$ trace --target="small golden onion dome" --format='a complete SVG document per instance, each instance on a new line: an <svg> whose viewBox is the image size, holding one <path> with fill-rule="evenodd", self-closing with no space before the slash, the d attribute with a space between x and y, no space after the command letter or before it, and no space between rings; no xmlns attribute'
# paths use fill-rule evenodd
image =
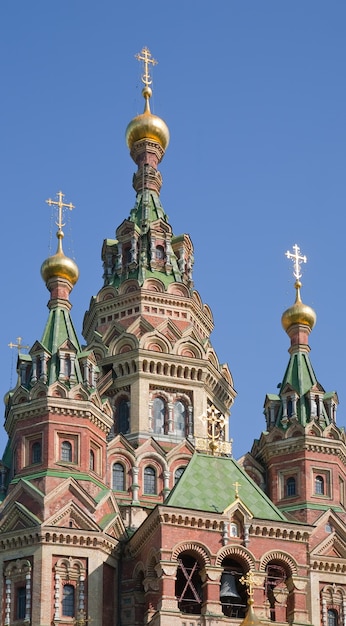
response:
<svg viewBox="0 0 346 626"><path fill-rule="evenodd" d="M240 626L263 626L263 622L259 620L259 619L256 615L253 609L253 601L249 600L248 606L248 610L244 619L240 624Z"/></svg>
<svg viewBox="0 0 346 626"><path fill-rule="evenodd" d="M295 324L299 324L309 326L311 330L316 322L316 314L314 310L309 306L304 304L301 300L300 293L301 282L297 280L295 284L296 292L296 299L294 305L287 309L283 314L281 319L282 325L286 332L291 326Z"/></svg>
<svg viewBox="0 0 346 626"><path fill-rule="evenodd" d="M148 139L159 143L164 150L166 150L170 140L169 130L163 119L151 113L150 109L149 100L152 94L152 90L147 85L142 89L142 93L145 99L145 105L144 112L131 120L126 129L126 141L129 148L131 150L134 143L143 139Z"/></svg>
<svg viewBox="0 0 346 626"><path fill-rule="evenodd" d="M56 277L66 279L73 285L77 282L79 275L78 265L70 258L65 256L62 249L62 239L64 235L60 229L57 234L58 242L58 246L56 254L46 259L41 266L41 275L44 281L47 283L49 279Z"/></svg>
<svg viewBox="0 0 346 626"><path fill-rule="evenodd" d="M6 408L8 406L10 399L13 394L13 390L10 390L5 393L3 400Z"/></svg>

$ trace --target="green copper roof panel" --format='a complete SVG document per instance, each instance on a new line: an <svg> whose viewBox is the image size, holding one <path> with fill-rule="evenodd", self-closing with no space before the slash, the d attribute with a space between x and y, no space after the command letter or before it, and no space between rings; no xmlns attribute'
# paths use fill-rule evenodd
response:
<svg viewBox="0 0 346 626"><path fill-rule="evenodd" d="M315 374L309 358L308 354L301 352L297 352L291 356L281 386L282 390L287 383L296 390L299 396L301 396L308 392L317 382Z"/></svg>
<svg viewBox="0 0 346 626"><path fill-rule="evenodd" d="M223 513L235 500L235 484L238 484L239 499L255 518L282 521L287 519L238 464L235 460L227 457L216 457L195 453L176 486L167 499L165 505L174 507L187 508L195 510Z"/></svg>

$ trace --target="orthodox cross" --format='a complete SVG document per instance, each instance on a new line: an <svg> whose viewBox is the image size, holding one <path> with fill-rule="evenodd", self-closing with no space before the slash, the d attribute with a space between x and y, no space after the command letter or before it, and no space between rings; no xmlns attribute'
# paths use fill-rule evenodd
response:
<svg viewBox="0 0 346 626"><path fill-rule="evenodd" d="M238 498L239 496L239 488L241 485L237 480L233 485L235 488L235 497Z"/></svg>
<svg viewBox="0 0 346 626"><path fill-rule="evenodd" d="M238 581L247 587L249 596L250 602L253 600L254 576L252 571L248 571L245 576L242 576Z"/></svg>
<svg viewBox="0 0 346 626"><path fill-rule="evenodd" d="M63 202L63 199L65 195L60 190L56 195L58 199L59 200L55 201L49 198L46 202L49 206L57 206L58 208L58 220L56 223L59 229L59 231L61 231L63 226L65 226L66 225L62 222L63 216L63 209L67 207L70 211L76 207L71 203L68 204Z"/></svg>
<svg viewBox="0 0 346 626"><path fill-rule="evenodd" d="M208 438L210 439L209 446L211 450L213 455L214 455L218 445L217 441L219 440L223 432L225 423L225 418L219 411L218 412L213 404L208 410L207 416L208 430Z"/></svg>
<svg viewBox="0 0 346 626"><path fill-rule="evenodd" d="M17 337L17 343L10 342L8 345L11 349L16 348L18 349L18 354L19 354L21 349L29 349L30 346L28 345L23 345L22 342L22 337Z"/></svg>
<svg viewBox="0 0 346 626"><path fill-rule="evenodd" d="M141 77L141 80L147 88L152 82L152 80L149 71L149 63L153 66L159 63L154 59L153 59L149 50L147 47L144 47L141 52L136 54L135 57L138 61L143 61L144 72Z"/></svg>
<svg viewBox="0 0 346 626"><path fill-rule="evenodd" d="M298 280L300 279L302 274L301 271L301 262L306 263L307 261L307 257L300 254L300 249L299 247L296 243L293 247L293 253L287 251L285 254L286 257L293 260L293 274L297 281Z"/></svg>

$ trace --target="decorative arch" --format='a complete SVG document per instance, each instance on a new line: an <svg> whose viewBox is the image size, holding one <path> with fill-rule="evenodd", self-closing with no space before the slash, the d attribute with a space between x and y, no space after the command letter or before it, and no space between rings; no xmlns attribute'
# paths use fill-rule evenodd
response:
<svg viewBox="0 0 346 626"><path fill-rule="evenodd" d="M286 570L289 570L288 576L291 575L298 575L298 567L296 561L288 554L284 552L274 551L272 552L268 552L263 555L260 564L259 572L265 573L267 565L272 562L278 563L283 565Z"/></svg>
<svg viewBox="0 0 346 626"><path fill-rule="evenodd" d="M192 294L192 297L195 302L196 302L200 309L203 309L203 303L199 293L197 290L194 290Z"/></svg>
<svg viewBox="0 0 346 626"><path fill-rule="evenodd" d="M183 542L176 545L173 550L171 560L176 561L181 553L185 552L190 554L198 559L201 559L204 566L207 566L211 564L211 556L210 554L203 545L196 542Z"/></svg>
<svg viewBox="0 0 346 626"><path fill-rule="evenodd" d="M222 562L225 558L229 557L234 558L238 560L244 565L244 569L248 571L255 571L255 559L251 552L241 546L237 545L227 545L220 549L216 556L215 565L221 567Z"/></svg>
<svg viewBox="0 0 346 626"><path fill-rule="evenodd" d="M185 285L178 283L172 283L168 286L167 291L168 293L179 296L189 298L190 294L188 289Z"/></svg>
<svg viewBox="0 0 346 626"><path fill-rule="evenodd" d="M148 290L149 291L164 293L165 289L163 282L157 279L152 278L144 280L143 288Z"/></svg>

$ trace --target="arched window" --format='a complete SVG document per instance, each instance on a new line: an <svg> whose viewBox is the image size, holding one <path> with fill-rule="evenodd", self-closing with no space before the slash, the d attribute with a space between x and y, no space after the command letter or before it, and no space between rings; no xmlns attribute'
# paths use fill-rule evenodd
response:
<svg viewBox="0 0 346 626"><path fill-rule="evenodd" d="M290 417L292 416L293 408L293 403L291 398L289 397L287 401L287 416Z"/></svg>
<svg viewBox="0 0 346 626"><path fill-rule="evenodd" d="M150 466L146 466L144 470L144 478L143 493L152 495L156 494L156 473L154 468Z"/></svg>
<svg viewBox="0 0 346 626"><path fill-rule="evenodd" d="M116 408L117 416L117 422L118 426L117 431L122 434L127 434L130 429L130 410L129 408L130 404L127 398L122 398L118 403Z"/></svg>
<svg viewBox="0 0 346 626"><path fill-rule="evenodd" d="M159 245L157 245L155 251L155 255L157 260L164 260L164 257L165 255L163 246Z"/></svg>
<svg viewBox="0 0 346 626"><path fill-rule="evenodd" d="M33 443L31 452L32 452L31 456L32 456L31 460L32 464L39 463L42 461L42 449L41 442L38 442L38 441Z"/></svg>
<svg viewBox="0 0 346 626"><path fill-rule="evenodd" d="M315 478L315 494L320 495L324 495L325 491L324 490L324 479L321 475L317 475Z"/></svg>
<svg viewBox="0 0 346 626"><path fill-rule="evenodd" d="M166 402L160 397L156 397L153 401L153 429L154 433L159 434L164 434L166 430L166 417L167 411Z"/></svg>
<svg viewBox="0 0 346 626"><path fill-rule="evenodd" d="M178 482L185 470L185 467L180 467L179 469L178 467L174 474L174 484L177 484Z"/></svg>
<svg viewBox="0 0 346 626"><path fill-rule="evenodd" d="M294 477L290 477L287 479L286 486L286 495L288 496L292 496L296 495L296 480Z"/></svg>
<svg viewBox="0 0 346 626"><path fill-rule="evenodd" d="M328 609L327 615L328 621L328 626L338 626L339 622L338 619L338 614L336 610L334 609Z"/></svg>
<svg viewBox="0 0 346 626"><path fill-rule="evenodd" d="M186 554L182 554L178 560L178 564L175 588L175 593L177 598L179 610L184 613L193 614L201 614L201 608L203 596L202 589L202 581L200 575L201 568L198 562L193 556Z"/></svg>
<svg viewBox="0 0 346 626"><path fill-rule="evenodd" d="M72 446L71 442L67 441L63 441L61 445L61 460L65 462L72 462Z"/></svg>
<svg viewBox="0 0 346 626"><path fill-rule="evenodd" d="M90 450L89 455L89 468L92 472L93 471L95 470L95 455L93 450Z"/></svg>
<svg viewBox="0 0 346 626"><path fill-rule="evenodd" d="M113 490L118 491L125 491L125 471L124 466L120 463L114 463L112 470L112 480Z"/></svg>
<svg viewBox="0 0 346 626"><path fill-rule="evenodd" d="M185 436L186 428L186 407L184 403L179 400L174 403L174 426L176 434L183 436Z"/></svg>

